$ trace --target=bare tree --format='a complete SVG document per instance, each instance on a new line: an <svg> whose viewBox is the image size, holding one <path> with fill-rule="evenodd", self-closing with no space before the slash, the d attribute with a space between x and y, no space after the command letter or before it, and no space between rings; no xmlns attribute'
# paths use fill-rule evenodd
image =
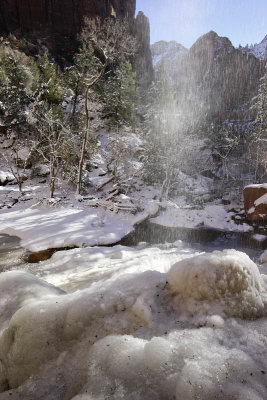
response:
<svg viewBox="0 0 267 400"><path fill-rule="evenodd" d="M225 124L219 131L216 136L216 141L213 150L213 154L218 156L222 163L224 169L224 173L227 181L228 181L230 177L233 178L230 174L228 166L229 159L234 151L240 143L241 138L240 137L240 131L236 130L231 126Z"/></svg>
<svg viewBox="0 0 267 400"><path fill-rule="evenodd" d="M22 188L23 182L27 179L26 174L26 170L29 164L31 158L33 154L36 150L38 145L37 141L26 139L22 140L17 137L15 137L9 152L3 152L1 154L5 164L14 177L16 182L18 185L19 191L21 194L23 193Z"/></svg>
<svg viewBox="0 0 267 400"><path fill-rule="evenodd" d="M63 149L66 142L71 136L70 131L64 126L62 122L55 114L52 109L48 109L46 112L33 114L28 119L34 126L38 133L39 141L39 145L37 148L38 153L42 156L43 160L49 163L50 173L50 198L54 198L55 183L58 173L62 166L63 156Z"/></svg>
<svg viewBox="0 0 267 400"><path fill-rule="evenodd" d="M86 148L90 132L90 117L88 96L91 89L94 85L102 79L108 66L116 61L121 55L129 56L133 54L136 47L134 38L130 36L128 22L113 18L109 18L102 22L100 18L92 19L85 18L84 23L84 27L81 34L81 39L85 52L88 47L93 47L95 58L95 70L90 72L85 78L85 124L78 171L77 188L77 193L80 193L82 182L82 172L84 163Z"/></svg>

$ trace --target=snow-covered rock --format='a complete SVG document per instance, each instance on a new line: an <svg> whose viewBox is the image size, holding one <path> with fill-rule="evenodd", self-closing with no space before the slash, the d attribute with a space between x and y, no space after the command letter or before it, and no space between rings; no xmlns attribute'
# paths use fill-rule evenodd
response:
<svg viewBox="0 0 267 400"><path fill-rule="evenodd" d="M33 175L35 175L41 177L45 177L49 176L50 172L50 169L48 165L44 164L38 164L40 165L36 165L33 170Z"/></svg>
<svg viewBox="0 0 267 400"><path fill-rule="evenodd" d="M168 70L171 72L171 67L174 66L178 59L188 51L185 47L175 41L165 42L167 41L161 41L154 43L151 47L153 66L156 70L158 68L163 58L165 62Z"/></svg>
<svg viewBox="0 0 267 400"><path fill-rule="evenodd" d="M258 44L256 44L250 47L249 49L249 53L254 55L257 58L263 59L267 59L267 34L262 41Z"/></svg>
<svg viewBox="0 0 267 400"><path fill-rule="evenodd" d="M0 171L0 185L4 185L3 186L10 182L14 181L15 178L14 178L13 174L10 173L5 171Z"/></svg>
<svg viewBox="0 0 267 400"><path fill-rule="evenodd" d="M267 263L267 250L265 250L262 254L260 258L260 261L262 264Z"/></svg>
<svg viewBox="0 0 267 400"><path fill-rule="evenodd" d="M244 205L247 217L250 221L265 221L267 218L267 184L266 183L262 184L254 185L249 185L244 188Z"/></svg>

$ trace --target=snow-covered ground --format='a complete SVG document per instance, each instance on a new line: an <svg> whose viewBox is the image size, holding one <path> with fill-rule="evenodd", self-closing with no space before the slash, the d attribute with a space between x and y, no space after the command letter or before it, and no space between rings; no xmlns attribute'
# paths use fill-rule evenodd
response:
<svg viewBox="0 0 267 400"><path fill-rule="evenodd" d="M21 237L21 245L31 251L38 251L53 248L57 248L75 246L81 247L99 245L108 245L118 242L124 236L133 230L133 225L128 221L101 209L89 209L71 207L47 208L36 207L27 209L15 211L3 212L0 215L0 233Z"/></svg>

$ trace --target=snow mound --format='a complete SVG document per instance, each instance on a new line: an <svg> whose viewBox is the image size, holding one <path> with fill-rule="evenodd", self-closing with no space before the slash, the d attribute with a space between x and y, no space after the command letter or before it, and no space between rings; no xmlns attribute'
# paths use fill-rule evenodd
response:
<svg viewBox="0 0 267 400"><path fill-rule="evenodd" d="M183 260L175 264L169 271L169 281L172 291L176 294L180 295L185 301L186 308L191 309L191 313L198 309L202 310L207 309L207 303L215 303L217 307L230 316L249 318L255 317L261 315L263 308L263 300L261 295L263 282L257 266L246 254L233 250L225 250L221 252L215 251L210 254L206 254Z"/></svg>
<svg viewBox="0 0 267 400"><path fill-rule="evenodd" d="M0 311L1 309L0 318L0 332L5 326L5 322L9 320L14 313L16 311L28 303L46 297L56 296L64 293L63 291L46 282L39 279L33 275L23 271L16 270L0 274Z"/></svg>

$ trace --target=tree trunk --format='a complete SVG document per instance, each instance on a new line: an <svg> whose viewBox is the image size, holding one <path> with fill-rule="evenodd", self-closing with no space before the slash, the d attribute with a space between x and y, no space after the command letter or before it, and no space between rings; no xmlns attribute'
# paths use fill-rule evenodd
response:
<svg viewBox="0 0 267 400"><path fill-rule="evenodd" d="M71 116L72 122L72 127L74 127L75 119L76 110L77 104L78 95L79 83L79 79L77 79L77 81L75 89L75 93L72 112L72 118Z"/></svg>
<svg viewBox="0 0 267 400"><path fill-rule="evenodd" d="M18 180L18 186L20 194L22 194L22 180L20 177Z"/></svg>
<svg viewBox="0 0 267 400"><path fill-rule="evenodd" d="M82 173L84 162L86 147L89 135L89 124L90 120L89 115L88 100L88 96L90 88L103 77L105 70L107 66L107 60L106 60L102 67L102 68L98 76L88 84L87 85L85 95L85 104L86 124L82 146L81 153L78 170L77 189L77 194L80 194L81 190L82 182Z"/></svg>
<svg viewBox="0 0 267 400"><path fill-rule="evenodd" d="M91 86L87 86L86 90L85 99L85 103L86 121L86 125L83 140L82 146L81 153L78 170L78 177L77 190L77 194L80 194L81 190L82 178L82 172L84 161L86 146L88 140L89 132L89 119L88 100L88 95L90 87Z"/></svg>
<svg viewBox="0 0 267 400"><path fill-rule="evenodd" d="M53 198L54 197L55 183L55 168L54 161L52 158L50 165L50 198Z"/></svg>

